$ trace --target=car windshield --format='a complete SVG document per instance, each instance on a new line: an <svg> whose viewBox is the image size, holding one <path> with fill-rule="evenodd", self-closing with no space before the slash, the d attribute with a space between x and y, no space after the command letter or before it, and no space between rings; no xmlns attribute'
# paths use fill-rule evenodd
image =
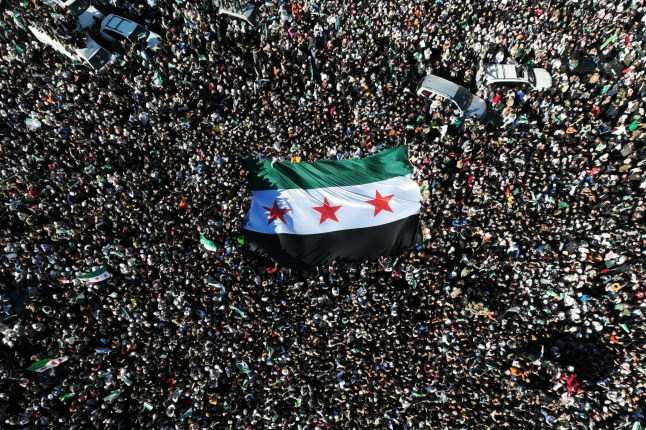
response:
<svg viewBox="0 0 646 430"><path fill-rule="evenodd" d="M110 52L104 49L100 49L92 56L88 60L93 69L98 70L102 68L110 61L111 57Z"/></svg>
<svg viewBox="0 0 646 430"><path fill-rule="evenodd" d="M471 95L464 87L460 87L456 93L453 97L453 100L462 111L466 111L467 110L471 100Z"/></svg>
<svg viewBox="0 0 646 430"><path fill-rule="evenodd" d="M72 14L73 14L78 17L90 7L90 5L89 1L85 0L77 0L69 5L68 8Z"/></svg>
<svg viewBox="0 0 646 430"><path fill-rule="evenodd" d="M531 86L536 86L536 76L533 69L528 69L527 72L527 78Z"/></svg>
<svg viewBox="0 0 646 430"><path fill-rule="evenodd" d="M147 38L149 33L148 30L143 27L139 25L137 25L133 32L128 36L129 40L134 43L138 41L143 38L145 39Z"/></svg>

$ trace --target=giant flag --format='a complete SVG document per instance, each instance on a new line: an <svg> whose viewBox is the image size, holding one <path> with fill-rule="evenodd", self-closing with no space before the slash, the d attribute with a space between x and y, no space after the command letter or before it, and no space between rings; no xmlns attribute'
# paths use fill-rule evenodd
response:
<svg viewBox="0 0 646 430"><path fill-rule="evenodd" d="M355 260L372 259L397 253L411 246L415 241L419 218L421 197L419 186L412 178L412 170L407 154L407 146L382 151L376 155L362 159L344 160L326 160L309 163L279 163L248 157L245 163L250 172L249 181L253 198L246 227L252 248L262 250L278 262L288 267L303 268L324 264L337 260Z"/></svg>

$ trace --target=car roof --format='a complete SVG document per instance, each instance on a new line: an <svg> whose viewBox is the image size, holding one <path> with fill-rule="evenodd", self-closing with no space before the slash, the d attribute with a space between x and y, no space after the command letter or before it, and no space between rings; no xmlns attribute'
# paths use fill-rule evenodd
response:
<svg viewBox="0 0 646 430"><path fill-rule="evenodd" d="M490 79L499 80L520 80L520 79L516 71L516 66L508 64L489 64L485 66L485 73Z"/></svg>
<svg viewBox="0 0 646 430"><path fill-rule="evenodd" d="M92 57L96 52L104 48L102 47L90 37L86 36L85 45L81 48L77 48L76 50L80 56L87 59Z"/></svg>
<svg viewBox="0 0 646 430"><path fill-rule="evenodd" d="M102 23L102 28L110 29L116 31L121 34L126 35L130 35L134 31L138 24L125 18L121 17L117 15L112 14L107 16Z"/></svg>
<svg viewBox="0 0 646 430"><path fill-rule="evenodd" d="M428 74L421 83L421 87L425 87L429 89L445 95L451 97L453 97L459 90L460 86L452 82L438 76L434 75Z"/></svg>

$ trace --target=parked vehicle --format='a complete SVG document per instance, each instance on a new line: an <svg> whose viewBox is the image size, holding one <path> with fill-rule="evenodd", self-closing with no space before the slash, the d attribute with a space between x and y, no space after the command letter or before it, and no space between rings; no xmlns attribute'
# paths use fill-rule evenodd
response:
<svg viewBox="0 0 646 430"><path fill-rule="evenodd" d="M73 43L42 27L29 24L28 28L41 43L48 45L67 58L74 64L87 66L96 71L100 71L112 61L113 57L109 51L102 47L88 35L81 42L77 47Z"/></svg>
<svg viewBox="0 0 646 430"><path fill-rule="evenodd" d="M438 96L444 99L450 100L457 108L461 114L461 118L469 118L475 115L477 119L481 119L486 115L487 107L484 100L471 94L466 88L440 77L429 74L420 82L417 88L416 94L428 98L434 96Z"/></svg>
<svg viewBox="0 0 646 430"><path fill-rule="evenodd" d="M100 22L104 15L91 4L89 0L46 0L45 3L49 5L57 5L65 10L76 18L79 27L83 30L89 29Z"/></svg>
<svg viewBox="0 0 646 430"><path fill-rule="evenodd" d="M101 46L88 35L86 38L84 46L75 50L83 62L90 66L93 70L98 71L102 69L110 63L113 59L113 54L109 51Z"/></svg>
<svg viewBox="0 0 646 430"><path fill-rule="evenodd" d="M549 72L542 68L532 68L522 65L500 64L487 64L483 66L482 77L478 86L487 85L517 87L524 87L530 89L542 90L551 88L553 84L552 78Z"/></svg>
<svg viewBox="0 0 646 430"><path fill-rule="evenodd" d="M599 57L572 55L574 56L564 58L563 62L571 73L576 74L587 74L599 72L600 73L607 77L615 79L621 76L622 71L625 67L617 60L602 61Z"/></svg>
<svg viewBox="0 0 646 430"><path fill-rule="evenodd" d="M100 30L101 36L110 41L125 41L129 43L136 43L142 40L146 40L148 48L153 48L163 41L161 36L130 20L111 13L102 21Z"/></svg>
<svg viewBox="0 0 646 430"><path fill-rule="evenodd" d="M240 0L213 0L213 5L220 15L224 15L241 21L252 27L252 28L257 26L259 21L260 10L254 3Z"/></svg>

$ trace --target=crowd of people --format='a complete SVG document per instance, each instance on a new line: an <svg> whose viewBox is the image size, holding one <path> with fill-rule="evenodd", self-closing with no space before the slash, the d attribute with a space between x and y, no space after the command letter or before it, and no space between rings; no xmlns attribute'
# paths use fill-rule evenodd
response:
<svg viewBox="0 0 646 430"><path fill-rule="evenodd" d="M255 29L220 15L207 1L133 0L107 5L165 37L155 52L136 42L98 74L73 66L6 15L0 22L0 128L0 197L0 330L0 428L15 429L379 429L489 429L512 428L604 429L637 428L646 418L644 360L644 194L645 6L637 0L283 1L261 6L262 18ZM405 254L372 261L339 262L300 273L275 264L268 257L250 250L243 229L250 199L242 160L247 154L291 163L362 157L399 145L407 145L423 197L419 242ZM417 84L428 72L448 78L487 100L490 112L485 120L459 119L451 108L415 95ZM553 88L542 90L477 85L482 63L524 64L549 70ZM26 21L37 19L52 7L39 0L4 2ZM27 371L32 362L59 357L63 363L44 372ZM86 282L78 277L103 267L111 276L101 282ZM595 58L597 70L575 73L576 59ZM203 248L200 234L214 242L216 251ZM603 70L603 64L620 65L618 71Z"/></svg>

